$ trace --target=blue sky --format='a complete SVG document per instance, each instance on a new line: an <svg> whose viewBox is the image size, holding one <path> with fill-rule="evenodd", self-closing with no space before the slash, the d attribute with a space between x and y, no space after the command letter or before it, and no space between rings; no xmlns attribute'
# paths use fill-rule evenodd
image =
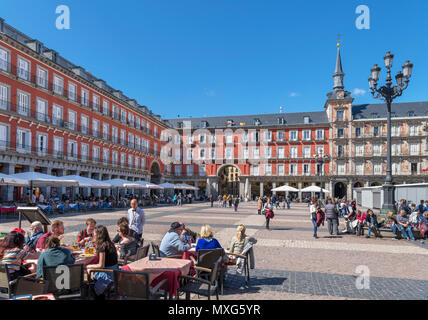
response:
<svg viewBox="0 0 428 320"><path fill-rule="evenodd" d="M130 0L124 1L46 0L42 1L24 0L0 0L0 15L10 24L26 34L43 42L45 46L54 49L70 61L87 69L110 85L165 118L173 117L229 115L279 112L279 107L284 106L284 112L322 111L327 93L332 90L337 34L341 33L342 43L341 52L345 78L345 89L354 93L355 103L380 102L370 97L367 80L374 62L383 67L383 57L388 50L395 54L394 75L408 58L416 65L409 89L397 101L428 101L427 82L428 61L427 25L428 1L414 0L403 1L389 0L308 0L304 1L200 0ZM71 12L71 30L58 30L54 25L57 17L55 10L58 5L68 5ZM363 5L370 7L370 30L358 30L355 25L357 5Z"/></svg>

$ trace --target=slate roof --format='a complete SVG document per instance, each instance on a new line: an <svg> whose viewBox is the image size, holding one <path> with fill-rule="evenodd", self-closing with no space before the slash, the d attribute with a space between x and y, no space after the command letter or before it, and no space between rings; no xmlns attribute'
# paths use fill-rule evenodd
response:
<svg viewBox="0 0 428 320"><path fill-rule="evenodd" d="M422 102L416 102L394 103L392 105L391 111L393 117L410 117L409 112L413 112L413 116L418 117L428 117L428 101L424 101ZM354 120L361 119L373 119L375 113L377 118L387 118L387 108L385 103L383 104L361 104L352 106L352 112Z"/></svg>
<svg viewBox="0 0 428 320"><path fill-rule="evenodd" d="M286 126L304 125L304 117L309 116L309 124L306 125L323 124L329 125L329 122L325 111L320 112L310 112L288 113L263 114L251 115L234 115L226 116L208 117L186 118L164 119L168 124L175 128L178 128L178 123L181 122L185 123L190 121L192 129L202 128L202 121L207 121L207 128L227 128L227 123L230 119L236 123L232 128L247 127L255 127L254 120L259 119L261 124L257 127L272 126L281 126L288 127ZM280 124L278 119L282 118L285 120L285 124ZM245 125L240 125L241 123L245 123Z"/></svg>

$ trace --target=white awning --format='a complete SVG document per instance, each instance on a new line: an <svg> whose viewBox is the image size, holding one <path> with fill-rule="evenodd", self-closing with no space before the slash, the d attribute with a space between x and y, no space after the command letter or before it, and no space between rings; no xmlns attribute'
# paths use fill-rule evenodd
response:
<svg viewBox="0 0 428 320"><path fill-rule="evenodd" d="M29 185L31 185L34 187L71 187L73 186L78 187L79 185L76 180L67 180L62 177L58 177L45 174L37 172L25 172L21 173L10 175L11 177L25 180L29 181Z"/></svg>
<svg viewBox="0 0 428 320"><path fill-rule="evenodd" d="M300 190L293 187L287 185L283 185L283 186L276 188L275 188L270 191L279 192L297 192Z"/></svg>
<svg viewBox="0 0 428 320"><path fill-rule="evenodd" d="M303 192L321 192L321 189L323 193L329 193L329 191L318 186L310 186L308 187L300 190Z"/></svg>
<svg viewBox="0 0 428 320"><path fill-rule="evenodd" d="M78 182L79 186L80 187L84 187L97 188L106 189L111 188L111 184L107 183L107 181L105 181L97 180L86 177L74 175L69 175L67 176L63 176L60 178L67 180L74 180Z"/></svg>
<svg viewBox="0 0 428 320"><path fill-rule="evenodd" d="M175 189L175 185L171 183L163 183L161 184L158 185L162 187L165 189Z"/></svg>
<svg viewBox="0 0 428 320"><path fill-rule="evenodd" d="M26 180L15 178L9 175L3 174L0 173L0 185L15 186L19 187L24 186L29 186L29 182L30 181Z"/></svg>
<svg viewBox="0 0 428 320"><path fill-rule="evenodd" d="M199 190L199 188L197 187L192 186L185 183L180 183L182 184L176 184L174 185L174 189L183 190Z"/></svg>

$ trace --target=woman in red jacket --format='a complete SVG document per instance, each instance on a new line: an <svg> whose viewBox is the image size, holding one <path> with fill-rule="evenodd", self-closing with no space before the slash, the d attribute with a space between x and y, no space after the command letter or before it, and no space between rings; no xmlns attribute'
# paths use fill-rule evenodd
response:
<svg viewBox="0 0 428 320"><path fill-rule="evenodd" d="M367 214L365 213L363 213L359 210L357 210L356 218L352 223L352 227L357 229L357 236L359 236L361 235L362 227L366 218Z"/></svg>

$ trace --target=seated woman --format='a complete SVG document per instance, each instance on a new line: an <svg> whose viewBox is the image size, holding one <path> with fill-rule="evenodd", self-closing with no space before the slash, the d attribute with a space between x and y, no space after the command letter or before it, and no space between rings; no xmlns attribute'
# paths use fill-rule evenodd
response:
<svg viewBox="0 0 428 320"><path fill-rule="evenodd" d="M353 229L356 229L357 235L358 236L360 236L362 232L362 228L367 215L359 210L357 210L356 219L353 221L352 226Z"/></svg>
<svg viewBox="0 0 428 320"><path fill-rule="evenodd" d="M47 240L46 247L47 245L47 250L43 252L40 256L38 260L37 267L37 271L36 278L43 278L43 267L55 267L61 265L67 265L75 263L75 259L69 250L61 247L60 244L60 240L56 235L51 235Z"/></svg>
<svg viewBox="0 0 428 320"><path fill-rule="evenodd" d="M212 228L208 225L203 225L201 229L200 236L200 238L197 242L196 247L196 251L200 250L201 249L211 249L222 248L219 242L213 237L213 233Z"/></svg>
<svg viewBox="0 0 428 320"><path fill-rule="evenodd" d="M0 254L2 257L1 264L7 264L10 277L10 281L16 279L20 276L24 276L31 273L26 267L22 265L23 261L30 253L29 247L24 247L25 239L23 234L16 231L11 231L6 237L3 241L0 250Z"/></svg>
<svg viewBox="0 0 428 320"><path fill-rule="evenodd" d="M28 246L31 251L35 251L37 243L40 237L44 234L43 230L43 226L41 222L37 221L35 221L31 224L30 229L31 235L27 235L25 238L25 246Z"/></svg>
<svg viewBox="0 0 428 320"><path fill-rule="evenodd" d="M246 229L246 227L242 224L237 227L237 232L235 236L232 239L230 246L228 250L229 253L240 254L241 254L248 243L254 243L252 244L258 243L256 239L252 237L248 237L245 233ZM233 264L234 261L228 261Z"/></svg>
<svg viewBox="0 0 428 320"><path fill-rule="evenodd" d="M131 236L130 235L130 229L128 224L124 223L120 224L117 231L119 236L121 237L121 239L119 243L120 245L120 259L125 259L136 254L138 246L138 241L137 243L136 239Z"/></svg>
<svg viewBox="0 0 428 320"><path fill-rule="evenodd" d="M96 255L98 259L98 264L91 264L86 267L88 272L93 269L103 269L118 270L118 258L116 249L113 243L110 239L107 228L102 225L98 225L95 230L94 243L95 243ZM109 272L96 272L93 274L93 278L96 282L94 288L95 293L97 296L101 296L113 281L113 274Z"/></svg>
<svg viewBox="0 0 428 320"><path fill-rule="evenodd" d="M122 224L129 224L129 221L127 217L122 217L118 219L117 224L118 230L120 226ZM113 239L112 238L112 242L115 244L118 244L122 239L118 232Z"/></svg>

